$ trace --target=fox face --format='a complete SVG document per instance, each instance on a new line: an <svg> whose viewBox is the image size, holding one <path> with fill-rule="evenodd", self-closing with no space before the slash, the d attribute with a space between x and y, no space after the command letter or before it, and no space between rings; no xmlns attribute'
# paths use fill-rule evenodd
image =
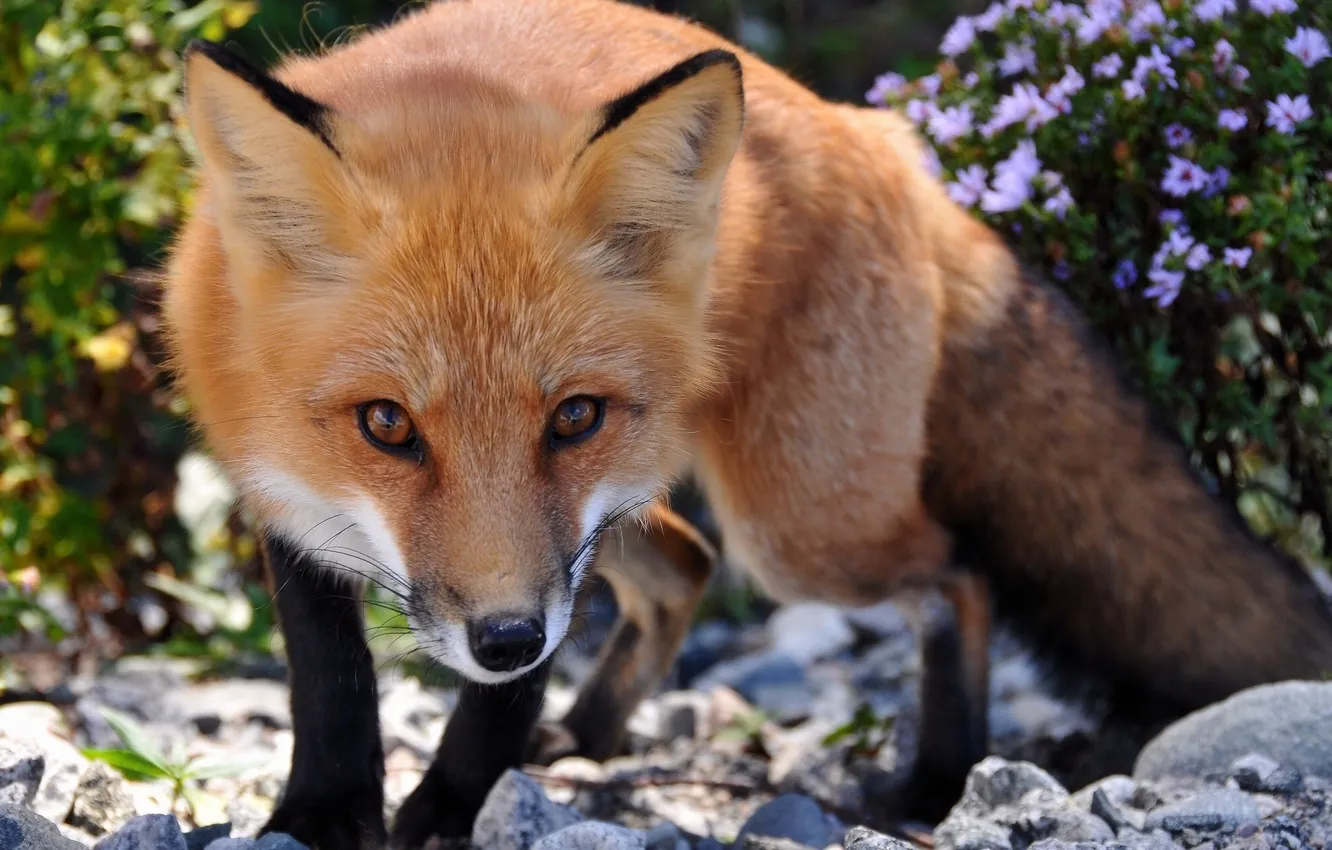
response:
<svg viewBox="0 0 1332 850"><path fill-rule="evenodd" d="M466 75L402 80L379 98L318 103L213 45L195 44L187 58L186 103L203 175L199 208L173 255L164 307L177 371L206 436L265 528L302 552L309 564L382 585L407 612L421 648L475 681L502 683L548 658L567 632L575 596L605 531L656 497L685 461L691 410L712 386L715 369L703 313L724 177L742 136L743 106L739 61L721 50L695 56L605 106L583 114L527 101Z"/></svg>

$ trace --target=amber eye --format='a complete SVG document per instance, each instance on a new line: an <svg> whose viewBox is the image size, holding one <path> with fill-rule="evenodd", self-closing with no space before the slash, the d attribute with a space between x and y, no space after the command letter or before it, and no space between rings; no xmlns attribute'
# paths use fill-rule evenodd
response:
<svg viewBox="0 0 1332 850"><path fill-rule="evenodd" d="M551 425L551 441L556 445L572 443L594 434L601 424L604 404L602 400L586 396L577 396L561 402L553 415Z"/></svg>
<svg viewBox="0 0 1332 850"><path fill-rule="evenodd" d="M391 452L414 452L418 446L418 440L412 420L403 406L395 402L384 400L379 400L362 405L358 410L361 430L366 439L377 448Z"/></svg>

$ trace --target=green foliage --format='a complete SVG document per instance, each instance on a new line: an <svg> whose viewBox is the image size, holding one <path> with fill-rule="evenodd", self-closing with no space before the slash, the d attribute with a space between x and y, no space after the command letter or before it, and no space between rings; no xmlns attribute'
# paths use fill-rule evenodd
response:
<svg viewBox="0 0 1332 850"><path fill-rule="evenodd" d="M36 623L17 614L34 608L26 573L38 569L45 586L63 586L70 594L97 587L113 590L113 610L125 595L124 578L167 562L188 563L189 543L172 513L174 465L189 436L170 397L156 382L152 279L135 270L155 264L189 188L184 132L175 115L181 79L180 51L191 36L220 38L252 13L252 3L210 0L188 7L180 0L5 0L0 12L0 382L0 633Z"/></svg>
<svg viewBox="0 0 1332 850"><path fill-rule="evenodd" d="M1153 402L1172 417L1207 477L1255 526L1306 561L1326 563L1328 534L1332 532L1332 117L1332 59L1325 56L1332 25L1328 4L1285 0L1171 0L1130 4L1108 0L1073 5L1049 0L1008 0L973 18L958 19L940 47L947 58L932 74L912 82L884 74L870 99L903 109L933 143L932 164L948 182L950 194L1006 236L1025 262L1054 280L1086 311Z"/></svg>
<svg viewBox="0 0 1332 850"><path fill-rule="evenodd" d="M215 778L236 776L260 765L256 762L239 760L219 761L184 755L180 752L164 753L141 726L131 716L103 706L99 711L125 746L115 749L84 749L84 753L88 758L102 761L115 768L131 781L167 780L172 783L174 800L184 798L193 816L202 808L197 789L193 783Z"/></svg>

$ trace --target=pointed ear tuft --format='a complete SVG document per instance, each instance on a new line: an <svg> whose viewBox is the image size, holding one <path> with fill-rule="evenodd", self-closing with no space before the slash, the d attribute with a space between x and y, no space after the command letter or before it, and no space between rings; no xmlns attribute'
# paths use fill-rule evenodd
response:
<svg viewBox="0 0 1332 850"><path fill-rule="evenodd" d="M329 108L296 91L217 44L196 40L186 49L185 90L188 124L202 156L204 170L213 184L217 222L231 262L237 266L268 263L316 280L347 276L348 247L365 223L358 218L355 187L339 156L337 146L338 116Z"/></svg>
<svg viewBox="0 0 1332 850"><path fill-rule="evenodd" d="M737 57L726 50L711 50L690 57L602 107L595 117L595 130L573 164L569 184L569 200L575 219L587 227L587 252L598 273L614 279L649 281L692 303L700 296L713 249L722 184L742 136L744 103L741 67Z"/></svg>

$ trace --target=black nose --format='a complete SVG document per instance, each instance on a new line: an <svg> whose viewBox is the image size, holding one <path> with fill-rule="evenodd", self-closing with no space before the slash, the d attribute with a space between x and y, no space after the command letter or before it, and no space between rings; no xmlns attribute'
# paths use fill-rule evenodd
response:
<svg viewBox="0 0 1332 850"><path fill-rule="evenodd" d="M474 657L481 666L492 672L509 672L529 665L540 656L545 644L544 624L539 620L507 617L496 617L471 623L469 629L470 646Z"/></svg>

